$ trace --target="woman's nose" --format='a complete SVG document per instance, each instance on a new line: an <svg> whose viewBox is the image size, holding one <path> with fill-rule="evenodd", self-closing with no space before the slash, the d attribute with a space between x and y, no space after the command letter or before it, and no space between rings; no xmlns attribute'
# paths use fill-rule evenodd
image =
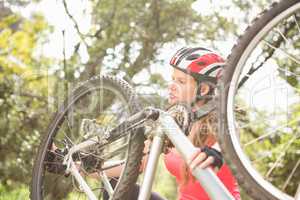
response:
<svg viewBox="0 0 300 200"><path fill-rule="evenodd" d="M168 86L168 89L171 91L175 91L176 89L176 85L174 81L171 81Z"/></svg>

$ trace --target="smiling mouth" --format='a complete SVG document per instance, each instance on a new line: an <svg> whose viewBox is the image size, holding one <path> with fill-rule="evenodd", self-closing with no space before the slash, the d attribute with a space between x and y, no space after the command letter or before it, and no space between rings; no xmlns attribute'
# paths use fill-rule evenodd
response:
<svg viewBox="0 0 300 200"><path fill-rule="evenodd" d="M169 98L171 99L175 99L177 97L171 94L169 94Z"/></svg>

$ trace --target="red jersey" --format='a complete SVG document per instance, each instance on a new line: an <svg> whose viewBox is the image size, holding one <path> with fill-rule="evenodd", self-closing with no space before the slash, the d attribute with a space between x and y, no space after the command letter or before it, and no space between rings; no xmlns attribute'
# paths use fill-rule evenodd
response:
<svg viewBox="0 0 300 200"><path fill-rule="evenodd" d="M181 173L184 162L184 161L179 154L172 149L169 153L165 154L164 159L165 165L168 170L172 175L176 177L176 181L179 186L178 189L178 200L209 200L210 198L197 180L189 179L189 180L186 185L182 185L182 180ZM236 200L240 200L240 195L237 183L229 168L226 164L223 164L223 165L217 173L218 178L221 180L226 187Z"/></svg>

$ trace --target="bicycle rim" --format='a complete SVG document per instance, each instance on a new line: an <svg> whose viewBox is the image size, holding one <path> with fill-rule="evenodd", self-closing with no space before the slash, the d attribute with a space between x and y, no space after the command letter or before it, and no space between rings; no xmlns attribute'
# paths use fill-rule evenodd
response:
<svg viewBox="0 0 300 200"><path fill-rule="evenodd" d="M47 171L46 155L49 151L53 151L53 143L57 149L67 150L75 145L92 138L99 134L103 134L135 112L137 112L139 108L135 98L132 98L132 91L125 91L129 89L122 81L112 78L95 78L81 85L71 96L61 108L51 124L48 134L41 144L39 155L36 161L34 172L32 198L37 199L88 199L82 188L75 178L69 174L59 174ZM97 199L109 198L114 199L123 199L125 196L126 188L135 182L133 173L138 172L139 160L140 156L138 152L129 156L134 158L134 166L130 165L131 169L128 170L128 156L132 150L132 144L142 152L143 146L143 141L131 141L142 137L137 138L135 132L133 132L127 136L103 145L97 144L79 151L74 158L77 167L85 181L95 195ZM121 165L125 166L121 172L119 180L112 177L108 178L104 171ZM95 125L99 128L97 133L82 131L83 123L89 123ZM119 184L122 180L128 184L126 187ZM110 185L112 180L116 180L117 184ZM128 178L128 174L133 176L132 178ZM116 190L120 194L114 194Z"/></svg>
<svg viewBox="0 0 300 200"><path fill-rule="evenodd" d="M294 199L297 187L299 191L299 173L300 165L299 156L297 150L299 146L299 113L299 71L299 52L298 47L300 35L299 23L300 11L300 3L296 1L283 1L279 4L275 4L272 9L266 12L249 27L230 57L228 63L230 64L234 63L234 69L229 69L225 70L224 88L226 92L221 99L226 101L226 108L222 110L221 116L225 116L226 120L226 128L229 134L223 131L221 137L230 140L224 143L224 141L220 141L225 149L232 148L236 157L230 160L230 156L226 155L228 161L233 163L239 182L243 184L253 197L259 199ZM276 84L285 87L287 94L292 94L293 98L286 101L286 109L276 103L272 105L270 99L274 98L279 101L276 96L271 96L266 92L268 87L278 86ZM292 5L280 11L280 6L287 2L294 2ZM253 71L247 79L243 80L252 67ZM239 47L244 48L241 53L236 52ZM280 177L283 173L287 176L284 180ZM269 80L269 86L265 82ZM230 145L230 147L224 147L224 145ZM290 31L285 32L289 27ZM277 16L272 16L275 12ZM265 103L261 100L264 99Z"/></svg>

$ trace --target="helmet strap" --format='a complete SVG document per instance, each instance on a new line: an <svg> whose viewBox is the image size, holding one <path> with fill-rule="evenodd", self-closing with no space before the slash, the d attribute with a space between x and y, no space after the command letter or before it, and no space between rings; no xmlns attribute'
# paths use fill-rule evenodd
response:
<svg viewBox="0 0 300 200"><path fill-rule="evenodd" d="M191 116L192 120L190 121L194 122L204 117L216 109L216 104L215 100L211 100L209 101L202 106L200 106L202 107L197 109L193 112L192 113L192 118Z"/></svg>
<svg viewBox="0 0 300 200"><path fill-rule="evenodd" d="M201 95L201 82L199 82L195 99L192 101L191 106L192 108L196 108L196 109L193 113L192 121L196 121L205 116L215 109L215 100L213 100L214 88L212 85L208 85L210 86L210 89L208 93L204 95ZM197 103L200 101L205 101L202 103L204 103L199 109L197 105Z"/></svg>

